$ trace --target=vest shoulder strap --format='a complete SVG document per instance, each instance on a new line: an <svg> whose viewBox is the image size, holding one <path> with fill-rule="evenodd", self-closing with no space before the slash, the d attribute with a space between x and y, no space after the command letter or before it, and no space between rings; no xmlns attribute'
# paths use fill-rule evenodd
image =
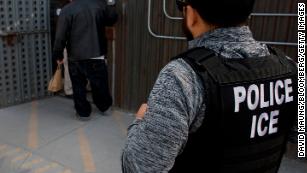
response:
<svg viewBox="0 0 307 173"><path fill-rule="evenodd" d="M171 59L174 60L181 58L187 63L190 65L197 75L199 75L203 83L205 82L204 79L204 73L206 70L204 65L207 60L210 59L217 59L213 57L218 57L218 54L212 50L208 49L204 47L198 47L189 50Z"/></svg>
<svg viewBox="0 0 307 173"><path fill-rule="evenodd" d="M222 57L213 51L209 49L202 47L195 48L188 51L177 56L173 59L183 58L193 69L196 73L202 77L205 70L215 82L222 84L229 83L234 83L248 81L258 80L262 78L266 78L270 77L283 75L291 73L293 74L297 71L295 62L286 57L282 52L277 49L268 46L271 55L264 57L251 58L243 59L231 59Z"/></svg>
<svg viewBox="0 0 307 173"><path fill-rule="evenodd" d="M196 47L198 48L194 48L187 51L171 59L173 60L181 58L187 58L191 59L196 62L200 63L206 59L213 56L217 56L217 54L213 51L204 47Z"/></svg>
<svg viewBox="0 0 307 173"><path fill-rule="evenodd" d="M287 65L288 67L292 69L296 72L297 72L297 66L296 62L288 57L279 49L269 46L268 47L270 51L271 52L280 58L280 60L282 63Z"/></svg>

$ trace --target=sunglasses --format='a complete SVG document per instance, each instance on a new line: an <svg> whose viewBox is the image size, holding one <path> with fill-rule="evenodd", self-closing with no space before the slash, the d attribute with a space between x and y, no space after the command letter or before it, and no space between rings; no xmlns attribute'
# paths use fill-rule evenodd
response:
<svg viewBox="0 0 307 173"><path fill-rule="evenodd" d="M176 0L176 3L178 10L182 12L184 7L188 5L188 1L187 3L188 0Z"/></svg>

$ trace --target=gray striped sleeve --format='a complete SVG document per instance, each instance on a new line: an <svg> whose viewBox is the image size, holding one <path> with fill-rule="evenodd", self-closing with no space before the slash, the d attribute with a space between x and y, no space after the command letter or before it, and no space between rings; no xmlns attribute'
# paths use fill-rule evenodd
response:
<svg viewBox="0 0 307 173"><path fill-rule="evenodd" d="M203 97L203 88L199 79L189 65L185 63L181 58L168 64L161 72L156 82L148 100L148 109L143 120L137 120L130 126L126 143L122 156L122 168L124 173L168 172L172 167L176 157L183 149L187 141L188 135L192 124L202 124L200 123L195 123L195 115L197 115L199 111L204 112ZM198 121L202 121L201 117Z"/></svg>

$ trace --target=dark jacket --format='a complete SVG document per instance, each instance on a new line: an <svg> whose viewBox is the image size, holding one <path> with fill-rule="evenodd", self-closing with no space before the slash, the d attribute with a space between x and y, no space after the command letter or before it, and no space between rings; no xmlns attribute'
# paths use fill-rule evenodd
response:
<svg viewBox="0 0 307 173"><path fill-rule="evenodd" d="M54 44L53 57L58 60L63 60L63 51L65 47L67 48L69 60L72 61L84 60L101 56L107 54L107 40L105 34L105 26L112 26L117 20L117 14L114 7L108 6L104 0L75 0L64 7L61 12L60 16L58 20L55 42Z"/></svg>

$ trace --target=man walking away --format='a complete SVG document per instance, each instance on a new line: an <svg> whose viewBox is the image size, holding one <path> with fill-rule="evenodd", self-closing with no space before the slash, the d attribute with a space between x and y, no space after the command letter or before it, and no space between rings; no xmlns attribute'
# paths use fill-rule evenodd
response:
<svg viewBox="0 0 307 173"><path fill-rule="evenodd" d="M65 47L67 48L69 67L69 71L73 87L73 98L77 116L83 120L88 120L91 113L91 106L86 97L86 90L87 80L89 80L91 86L93 99L94 103L101 112L105 112L112 104L112 99L109 92L107 66L105 61L107 53L107 40L105 34L105 26L112 26L117 21L117 14L114 7L108 6L106 0L73 0L72 2L63 8L59 17L54 48L53 56L61 65L63 62L63 51Z"/></svg>

